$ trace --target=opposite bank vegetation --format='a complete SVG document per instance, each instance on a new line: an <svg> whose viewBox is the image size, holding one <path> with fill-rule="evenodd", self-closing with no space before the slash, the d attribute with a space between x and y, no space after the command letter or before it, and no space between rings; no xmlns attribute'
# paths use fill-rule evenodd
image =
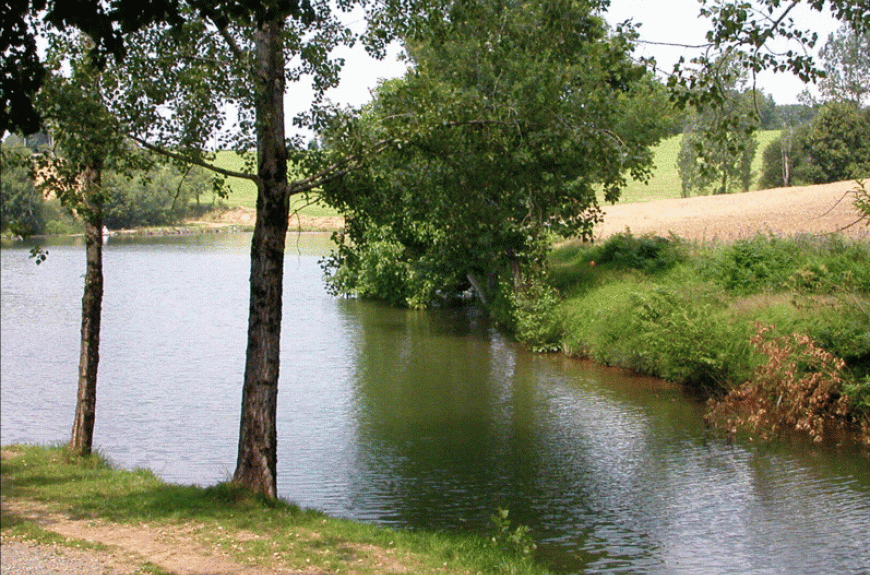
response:
<svg viewBox="0 0 870 575"><path fill-rule="evenodd" d="M709 398L707 420L731 434L745 430L764 438L797 429L820 441L828 434L843 431L856 432L860 440L870 446L870 242L838 235L783 237L761 235L727 244L706 244L682 240L678 237L634 236L629 232L616 235L600 245L569 243L552 251L546 284L530 290L529 297L516 299L513 332L533 350L558 351L674 381Z"/></svg>

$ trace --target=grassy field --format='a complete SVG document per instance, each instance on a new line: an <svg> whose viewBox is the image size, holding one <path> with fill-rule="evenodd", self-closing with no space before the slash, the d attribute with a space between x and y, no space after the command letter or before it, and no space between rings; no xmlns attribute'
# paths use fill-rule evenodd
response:
<svg viewBox="0 0 870 575"><path fill-rule="evenodd" d="M681 197L681 182L677 169L677 163L682 135L667 138L654 149L654 158L655 168L654 173L648 184L633 181L623 190L620 202L625 203L642 202ZM752 167L753 175L753 191L758 189L758 178L762 165L762 153L766 146L780 135L780 131L775 130L757 132L758 146Z"/></svg>
<svg viewBox="0 0 870 575"><path fill-rule="evenodd" d="M255 185L252 181L238 178L230 178L226 180L230 190L229 197L223 201L229 208L243 207L252 209L256 207L257 190ZM291 211L298 210L300 214L319 217L326 216L334 216L339 215L336 211L321 204L316 203L308 205L302 197L296 197L291 205ZM231 151L218 152L216 160L217 165L226 169L243 172L247 172L254 169L253 163L249 166L245 166L246 159ZM249 157L253 161L254 153Z"/></svg>
<svg viewBox="0 0 870 575"><path fill-rule="evenodd" d="M631 181L623 191L620 202L624 203L643 202L671 198L679 198L681 189L680 177L677 171L677 160L682 136L678 135L664 140L654 150L655 172L648 184ZM230 179L228 183L231 189L230 196L225 202L230 208L239 207L254 208L256 203L256 186L248 180ZM756 135L759 143L753 166L754 189L758 189L757 183L762 163L762 153L765 147L779 135L779 131L761 131ZM233 152L218 152L217 164L228 169L244 171L244 159ZM299 209L302 214L314 216L330 216L339 215L333 210L320 204L305 206L301 198L293 205L293 209Z"/></svg>

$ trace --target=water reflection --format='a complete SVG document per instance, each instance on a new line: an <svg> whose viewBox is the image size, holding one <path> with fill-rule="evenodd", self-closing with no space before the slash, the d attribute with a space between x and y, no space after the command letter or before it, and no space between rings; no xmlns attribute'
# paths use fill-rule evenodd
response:
<svg viewBox="0 0 870 575"><path fill-rule="evenodd" d="M334 300L324 293L317 261L321 246L288 249L279 408L279 493L288 499L338 515L406 527L486 531L498 506L510 508L512 518L533 528L541 558L566 573L860 573L870 571L870 555L863 534L870 532L870 469L855 451L801 442L764 445L728 444L701 426L700 409L671 386L562 358L528 354L497 334L480 314L455 310L416 313L353 300ZM248 236L128 240L111 238L106 251L106 294L96 436L98 448L122 466L148 466L171 481L211 483L224 479L234 465L247 312ZM65 440L72 417L83 256L81 246L56 246L40 269L26 258L26 250L2 250L2 441L48 441Z"/></svg>

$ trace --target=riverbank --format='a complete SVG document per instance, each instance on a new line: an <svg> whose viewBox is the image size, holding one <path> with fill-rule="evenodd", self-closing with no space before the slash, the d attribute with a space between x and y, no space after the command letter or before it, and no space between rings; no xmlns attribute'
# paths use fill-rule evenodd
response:
<svg viewBox="0 0 870 575"><path fill-rule="evenodd" d="M764 438L793 428L819 439L845 426L870 445L870 231L853 203L857 183L848 181L822 185L612 206L606 209L605 223L597 228L597 245L565 244L553 252L553 283L564 296L557 313L558 348L565 352L674 381L710 396L708 420L732 433L745 428Z"/></svg>
<svg viewBox="0 0 870 575"><path fill-rule="evenodd" d="M332 573L372 574L395 573L434 574L509 573L546 575L548 571L535 565L504 537L493 540L477 536L399 531L327 517L317 512L303 510L282 501L268 501L225 484L205 488L166 484L142 468L131 471L113 469L98 456L77 460L69 457L64 447L7 446L2 453L2 573L13 573L11 562L34 565L39 573L177 574L250 575L267 573L289 575L322 575ZM51 561L59 565L54 571L48 571Z"/></svg>
<svg viewBox="0 0 870 575"><path fill-rule="evenodd" d="M600 244L567 244L553 252L549 285L559 293L558 302L526 333L518 336L538 349L549 349L681 383L686 389L710 398L707 420L731 434L746 430L760 438L794 430L807 433L818 441L846 429L870 446L870 243L838 234L780 237L762 234L722 244L686 241L680 238L621 233Z"/></svg>

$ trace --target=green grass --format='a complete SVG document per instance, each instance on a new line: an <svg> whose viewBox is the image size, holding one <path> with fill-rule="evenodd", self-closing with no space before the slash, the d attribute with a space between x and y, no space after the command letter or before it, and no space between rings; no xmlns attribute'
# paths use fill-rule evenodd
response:
<svg viewBox="0 0 870 575"><path fill-rule="evenodd" d="M229 188L228 198L223 201L229 208L243 207L251 209L256 208L257 192L256 185L250 180L238 178L227 178L226 183ZM254 159L253 152L247 157L243 157L231 151L222 151L217 153L216 165L225 169L247 173L254 169L252 161L245 161ZM299 214L319 217L339 215L337 211L318 202L309 203L303 198L298 196L292 199L291 211L298 211Z"/></svg>
<svg viewBox="0 0 870 575"><path fill-rule="evenodd" d="M631 180L622 192L620 203L632 203L677 198L681 198L681 182L677 167L677 162L682 139L682 135L677 135L664 140L654 148L654 172L648 184ZM758 179L762 165L762 153L766 146L780 135L780 130L769 130L757 132L758 147L752 166L754 183L753 190L758 190Z"/></svg>
<svg viewBox="0 0 870 575"><path fill-rule="evenodd" d="M217 553L225 553L238 563L263 568L343 573L350 572L362 575L396 571L423 574L519 573L544 575L549 572L528 559L495 546L485 537L433 532L407 532L336 519L283 502L265 499L227 483L205 488L164 483L148 470L140 469L130 471L114 469L97 455L80 459L71 457L66 447L10 446L3 449L14 454L1 460L2 494L4 500L34 501L70 518L133 525L166 535L180 532ZM2 510L3 534L45 543L57 542L57 536L12 513L5 505Z"/></svg>
<svg viewBox="0 0 870 575"><path fill-rule="evenodd" d="M779 337L799 333L809 337L827 351L844 360L843 384L852 406L851 420L870 430L870 245L838 236L781 238L760 236L723 245L694 244L673 238L634 237L629 233L617 235L600 245L573 243L556 249L551 256L550 283L563 295L556 314L562 320L559 348L566 353L588 357L600 364L620 366L681 383L715 395L724 393L746 382L763 358L749 344L759 325L773 326L772 335Z"/></svg>

